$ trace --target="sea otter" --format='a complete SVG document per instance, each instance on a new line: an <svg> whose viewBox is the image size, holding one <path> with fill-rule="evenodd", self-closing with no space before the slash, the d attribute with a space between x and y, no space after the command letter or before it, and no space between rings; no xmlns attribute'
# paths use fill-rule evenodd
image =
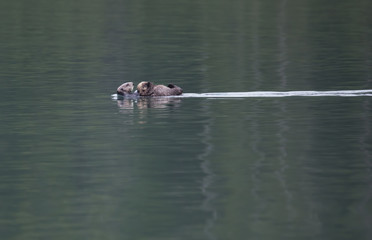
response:
<svg viewBox="0 0 372 240"><path fill-rule="evenodd" d="M166 96L181 95L184 91L179 87L173 84L168 84L168 86L162 85L155 85L154 83L150 82L142 82L137 85L137 90L140 96Z"/></svg>
<svg viewBox="0 0 372 240"><path fill-rule="evenodd" d="M122 96L131 98L134 97L138 97L139 95L137 91L133 92L134 85L133 82L127 82L125 83L124 83L117 88L117 94Z"/></svg>
<svg viewBox="0 0 372 240"><path fill-rule="evenodd" d="M124 83L117 88L117 94L122 95L127 94L131 94L133 90L134 87L133 82L128 82Z"/></svg>

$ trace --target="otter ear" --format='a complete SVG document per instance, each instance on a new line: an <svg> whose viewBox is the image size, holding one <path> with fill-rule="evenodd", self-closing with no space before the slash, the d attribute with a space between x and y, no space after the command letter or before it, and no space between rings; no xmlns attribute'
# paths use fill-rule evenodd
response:
<svg viewBox="0 0 372 240"><path fill-rule="evenodd" d="M152 88L153 87L153 83L149 82L146 83L147 88Z"/></svg>

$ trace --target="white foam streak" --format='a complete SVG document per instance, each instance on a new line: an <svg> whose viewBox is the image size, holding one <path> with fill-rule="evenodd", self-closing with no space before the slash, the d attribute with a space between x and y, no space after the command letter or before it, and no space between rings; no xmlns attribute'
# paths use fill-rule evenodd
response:
<svg viewBox="0 0 372 240"><path fill-rule="evenodd" d="M294 96L305 97L311 97L330 96L349 97L368 96L372 96L372 88L367 90L351 90L329 91L290 91L284 92L266 91L244 92L227 92L205 93L185 93L180 96L176 96L174 97L193 98L237 98L260 97L290 97Z"/></svg>

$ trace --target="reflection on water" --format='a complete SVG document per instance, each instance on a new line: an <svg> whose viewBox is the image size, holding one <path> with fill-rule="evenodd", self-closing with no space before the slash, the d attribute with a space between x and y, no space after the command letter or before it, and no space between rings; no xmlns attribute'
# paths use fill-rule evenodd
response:
<svg viewBox="0 0 372 240"><path fill-rule="evenodd" d="M367 171L367 175L366 177L368 182L371 183L372 181L372 152L371 145L372 131L370 121L372 111L371 106L371 102L367 100L363 102L363 107L364 111L362 117L362 123L364 131L359 141L360 149L363 154L363 158ZM370 236L372 233L372 229L369 227L372 226L372 215L365 212L367 208L368 210L372 200L372 188L370 187L369 189L361 199L358 209L359 214L363 217L364 226L368 229Z"/></svg>
<svg viewBox="0 0 372 240"><path fill-rule="evenodd" d="M218 217L218 213L216 207L213 206L213 200L217 197L216 193L212 192L211 187L214 183L216 177L211 167L211 163L209 159L209 156L213 150L213 146L210 142L211 121L205 123L203 131L200 134L201 142L204 146L204 150L198 157L199 160L201 160L201 168L204 172L205 176L202 181L201 189L202 193L205 197L202 205L202 209L210 214L210 216L206 221L204 229L204 232L208 239L216 239L213 233L213 228L215 227L216 221ZM208 112L208 103L202 107L204 112Z"/></svg>
<svg viewBox="0 0 372 240"><path fill-rule="evenodd" d="M156 98L144 97L140 97L142 98L134 99L127 99L117 100L117 104L120 109L124 111L130 109L139 108L137 109L158 108L176 108L180 106L181 100L182 99L170 98L162 98L160 97Z"/></svg>

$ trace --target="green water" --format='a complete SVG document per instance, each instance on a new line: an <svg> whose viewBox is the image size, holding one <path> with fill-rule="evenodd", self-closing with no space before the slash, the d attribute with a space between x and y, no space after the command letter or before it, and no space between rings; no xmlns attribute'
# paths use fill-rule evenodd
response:
<svg viewBox="0 0 372 240"><path fill-rule="evenodd" d="M149 80L158 83L173 83L182 87L186 93L312 90L345 90L372 89L372 24L372 1L257 1L143 1L117 0L69 1L0 1L0 239L347 239L372 239L372 97L362 97L196 98L113 100L111 95L122 82Z"/></svg>

